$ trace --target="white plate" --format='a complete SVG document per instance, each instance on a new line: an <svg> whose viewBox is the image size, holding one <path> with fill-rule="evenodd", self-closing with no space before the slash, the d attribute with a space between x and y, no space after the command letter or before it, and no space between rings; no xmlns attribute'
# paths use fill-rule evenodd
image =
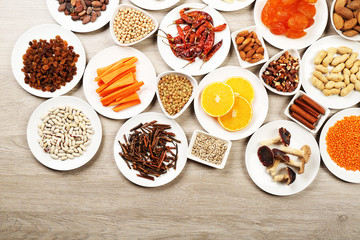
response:
<svg viewBox="0 0 360 240"><path fill-rule="evenodd" d="M255 4L254 13L254 17L255 23L265 40L274 46L280 49L288 49L293 48L298 49L302 49L310 45L314 42L321 36L324 31L327 24L328 16L328 11L327 7L326 0L318 0L315 5L316 9L316 14L314 17L314 24L310 28L304 29L307 33L304 37L297 39L292 39L288 38L284 35L275 35L270 32L269 28L262 23L261 18L261 12L267 1L268 0L257 0Z"/></svg>
<svg viewBox="0 0 360 240"><path fill-rule="evenodd" d="M321 154L322 159L324 163L329 170L331 172L337 177L345 181L355 183L360 183L360 172L358 171L349 171L337 165L330 157L326 149L327 148L326 141L326 136L330 127L332 127L337 121L341 120L346 116L350 116L354 115L356 116L360 116L360 108L351 108L340 111L332 116L326 123L323 128L320 137L319 142Z"/></svg>
<svg viewBox="0 0 360 240"><path fill-rule="evenodd" d="M83 74L85 67L86 61L86 57L84 49L82 44L79 39L75 34L70 31L55 24L44 24L33 27L22 34L15 44L13 49L11 58L11 62L13 73L20 86L24 88L28 92L36 96L45 98L49 98L59 96L64 94L68 92L75 87L80 80ZM68 42L68 46L74 46L74 52L79 55L78 61L76 63L77 70L77 74L73 76L73 80L72 80L65 85L53 92L44 92L41 90L33 88L24 82L25 75L21 70L24 66L22 58L29 46L29 42L35 39L40 40L40 39L47 40L54 39L58 34L63 40Z"/></svg>
<svg viewBox="0 0 360 240"><path fill-rule="evenodd" d="M282 196L295 194L303 190L311 184L315 178L318 172L320 164L320 152L317 143L312 134L295 123L290 121L282 120L277 120L264 125L257 131L254 134L250 139L247 146L245 156L245 161L247 170L251 178L257 186L264 191L274 195ZM291 134L291 142L290 147L299 149L304 145L309 145L311 149L311 155L309 161L305 166L305 170L303 174L297 174L297 168L292 168L296 174L296 180L291 185L287 185L286 182L273 182L273 179L269 173L267 173L266 168L260 161L257 155L258 148L261 146L260 142L264 140L273 138L277 134L280 127L285 127ZM278 171L287 165L281 163L279 164ZM297 158L290 155L292 159L296 160ZM270 148L278 146L276 145L271 145Z"/></svg>
<svg viewBox="0 0 360 240"><path fill-rule="evenodd" d="M183 169L186 163L187 159L186 152L187 154L188 145L186 136L183 130L179 124L173 120L169 119L164 115L159 113L151 112L147 112L135 116L124 123L119 130L115 138L114 145L114 157L117 165L122 174L130 181L138 185L146 187L157 187L168 183L175 179L179 175ZM178 144L178 158L176 166L176 170L170 169L167 173L163 174L158 177L155 177L154 181L143 178L137 176L138 172L132 169L129 169L127 165L123 159L119 154L119 152L122 152L121 147L118 141L124 143L124 133L128 137L131 129L140 123L144 123L154 121L152 120L157 120L157 123L164 124L170 124L172 128L168 130L176 134L176 139L182 142Z"/></svg>
<svg viewBox="0 0 360 240"><path fill-rule="evenodd" d="M181 0L144 0L130 0L131 2L139 7L149 10L160 10L164 9L169 8L179 2Z"/></svg>
<svg viewBox="0 0 360 240"><path fill-rule="evenodd" d="M197 93L198 84L196 80L191 76L183 72L171 71L167 71L158 75L156 82L157 85L156 90L157 99L164 114L166 116L171 119L175 119L178 117L189 107ZM178 75L186 78L189 80L193 87L192 93L188 101L178 113L173 115L168 114L168 113L165 109L161 100L160 97L158 86L160 84L158 84L162 77L169 75L171 74L176 75Z"/></svg>
<svg viewBox="0 0 360 240"><path fill-rule="evenodd" d="M259 72L259 78L267 89L276 94L282 95L285 96L290 96L296 94L300 89L301 85L300 70L298 72L299 81L296 89L293 90L295 91L289 92L283 92L279 91L267 84L265 82L262 78L262 76L266 69L272 61L276 61L277 60L287 51L288 51L291 57L295 57L298 58L299 67L300 69L302 68L301 64L301 60L299 52L295 49L286 49L278 53L268 60L262 67Z"/></svg>
<svg viewBox="0 0 360 240"><path fill-rule="evenodd" d="M64 12L58 12L59 4L57 0L47 0L47 3L48 9L50 13L57 23L64 27L65 28L75 32L90 32L99 29L108 23L110 20L116 7L118 6L119 2L120 1L114 0L110 0L108 5L106 6L106 10L104 11L100 11L101 15L97 18L95 22L90 22L86 24L82 24L82 21L78 20L79 21L74 21L72 20L70 15L65 15Z"/></svg>
<svg viewBox="0 0 360 240"><path fill-rule="evenodd" d="M252 26L233 32L231 35L233 46L237 56L239 62L241 67L246 68L261 64L269 60L269 57L267 49L264 41L261 35L257 29L256 26ZM253 63L248 62L242 59L238 50L237 49L236 38L239 33L246 30L250 32L254 31L256 34L261 43L263 48L264 48L264 52L263 54L264 58L261 60L257 62Z"/></svg>
<svg viewBox="0 0 360 240"><path fill-rule="evenodd" d="M235 0L231 3L228 3L221 0L201 0L206 4L207 4L215 9L222 11L235 11L246 7L251 4L255 0Z"/></svg>
<svg viewBox="0 0 360 240"><path fill-rule="evenodd" d="M59 170L63 171L75 169L80 167L87 163L96 153L100 145L102 137L102 128L100 120L98 116L88 103L78 98L70 96L59 96L61 97L52 98L40 104L33 112L28 122L27 131L27 139L29 147L32 153L38 161L47 167L55 170ZM66 106L68 105L80 110L90 119L94 132L90 143L87 147L87 149L81 156L70 159L64 161L51 159L50 154L44 152L40 146L38 140L39 142L40 137L38 133L38 125L42 122L41 118L44 114L48 113L51 108L61 106Z"/></svg>
<svg viewBox="0 0 360 240"><path fill-rule="evenodd" d="M321 104L329 108L334 109L342 109L350 107L360 102L360 92L354 90L345 97L335 95L329 96L325 96L320 90L313 86L310 79L315 68L313 61L315 57L320 50L326 50L331 47L337 47L344 46L352 48L356 52L360 54L360 45L358 42L347 40L337 35L325 37L312 44L306 51L303 56L302 61L302 67L300 70L300 77L302 80L302 84L305 91L311 98Z"/></svg>
<svg viewBox="0 0 360 240"><path fill-rule="evenodd" d="M164 61L173 69L177 71L183 71L190 75L195 76L206 74L220 66L223 62L227 56L230 48L231 41L230 32L228 24L224 31L215 33L215 44L222 40L223 42L221 47L208 62L204 63L201 59L197 58L195 62L188 65L184 68L188 61L179 58L175 56L168 45L167 46L168 42L166 38L158 36L157 41L158 49ZM214 21L214 27L222 24L227 23L223 16L217 11L210 7L205 7L205 5L197 3L190 3L188 4L184 4L177 7L170 11L163 19L161 23L159 28L167 33L169 33L174 37L178 35L177 32L176 25L171 23L176 20L180 18L179 11L184 8L187 7L198 9L201 9L211 15ZM158 31L158 35L165 36L164 32ZM204 65L201 67L202 63Z"/></svg>
<svg viewBox="0 0 360 240"><path fill-rule="evenodd" d="M266 117L268 109L268 96L266 91L263 85L257 77L253 73L248 70L235 66L227 66L215 70L210 73L203 78L200 83L198 89L198 94L194 100L194 108L196 116L199 122L204 129L211 134L216 136L220 138L231 140L238 140L247 137L256 131L261 125L264 121ZM216 118L211 117L203 111L200 100L202 92L207 85L213 82L220 81L224 81L229 78L234 76L238 76L246 78L252 85L255 94L253 102L252 101L253 116L249 125L245 128L241 130L233 132L228 131L221 127Z"/></svg>
<svg viewBox="0 0 360 240"><path fill-rule="evenodd" d="M110 31L112 38L116 44L120 45L121 46L130 46L140 42L148 38L154 34L157 30L158 26L159 25L157 20L152 15L141 9L131 5L127 4L120 4L115 10L113 14L112 18L110 22ZM154 25L154 28L149 34L137 41L135 41L131 43L120 43L120 42L117 38L114 31L114 21L120 9L121 10L123 9L132 9L137 10L141 12L146 16L151 19Z"/></svg>
<svg viewBox="0 0 360 240"><path fill-rule="evenodd" d="M335 24L334 26L333 16L334 12L334 8L336 1L337 0L334 0L331 5L330 12L330 18L333 29L342 37L349 40L355 41L359 41L360 39L360 34L355 35L357 36L349 37L345 36L342 32L342 31L336 29Z"/></svg>
<svg viewBox="0 0 360 240"><path fill-rule="evenodd" d="M141 52L134 48L128 47L113 46L102 50L95 55L90 61L87 66L84 74L83 81L84 92L88 102L98 113L106 117L114 119L126 119L140 113L146 109L153 99L156 89L156 72L150 60ZM137 91L141 101L141 103L118 112L112 111L113 107L104 107L100 101L100 97L96 91L99 86L95 80L96 75L97 77L96 69L109 65L123 58L136 56L139 60L135 63L136 67L136 80L145 82L139 91Z"/></svg>

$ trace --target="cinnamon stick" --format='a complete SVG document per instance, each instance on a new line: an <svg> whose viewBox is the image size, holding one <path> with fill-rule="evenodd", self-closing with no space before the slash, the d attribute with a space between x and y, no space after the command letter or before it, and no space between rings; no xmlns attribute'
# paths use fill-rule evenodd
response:
<svg viewBox="0 0 360 240"><path fill-rule="evenodd" d="M322 107L317 103L306 95L303 95L299 98L302 99L304 101L314 109L320 113L324 115L325 113L325 109Z"/></svg>
<svg viewBox="0 0 360 240"><path fill-rule="evenodd" d="M307 103L300 99L297 99L293 102L297 105L310 114L314 117L319 119L320 113L307 104Z"/></svg>
<svg viewBox="0 0 360 240"><path fill-rule="evenodd" d="M315 129L315 126L299 115L295 112L290 112L290 115L294 118L300 122L308 128L312 130Z"/></svg>
<svg viewBox="0 0 360 240"><path fill-rule="evenodd" d="M296 113L301 116L301 117L305 119L312 124L314 124L318 119L314 117L298 106L299 105L294 104L290 107L290 111L292 111Z"/></svg>

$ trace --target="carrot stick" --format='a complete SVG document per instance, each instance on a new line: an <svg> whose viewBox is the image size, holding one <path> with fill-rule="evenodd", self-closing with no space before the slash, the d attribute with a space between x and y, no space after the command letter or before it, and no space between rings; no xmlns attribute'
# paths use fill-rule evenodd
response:
<svg viewBox="0 0 360 240"><path fill-rule="evenodd" d="M125 71L121 74L119 75L115 78L106 84L105 83L100 86L100 87L96 89L96 92L99 93L112 84L130 72L135 72L136 70L135 65L134 67Z"/></svg>
<svg viewBox="0 0 360 240"><path fill-rule="evenodd" d="M102 97L107 95L118 90L120 90L119 89L132 84L135 83L132 72L131 72L120 78L116 81L110 85L98 94Z"/></svg>
<svg viewBox="0 0 360 240"><path fill-rule="evenodd" d="M105 84L109 82L116 77L121 74L125 71L127 70L135 67L136 66L132 64L130 65L125 65L119 68L112 72L107 74L102 77L101 78L101 79Z"/></svg>
<svg viewBox="0 0 360 240"><path fill-rule="evenodd" d="M108 106L112 106L117 105L123 103L124 103L138 99L140 99L137 93L138 92L133 92L133 93L129 95L126 97L117 99L113 102L108 105Z"/></svg>
<svg viewBox="0 0 360 240"><path fill-rule="evenodd" d="M136 89L142 86L144 84L141 80L141 82L135 83L126 87L123 88L108 95L104 97L100 100L105 107L115 100L119 98L124 96L125 95L129 95L129 93L131 93Z"/></svg>
<svg viewBox="0 0 360 240"><path fill-rule="evenodd" d="M97 75L99 76L109 69L113 67L115 65L122 61L122 59L109 65L104 67L100 68L97 69Z"/></svg>
<svg viewBox="0 0 360 240"><path fill-rule="evenodd" d="M135 100L120 104L112 109L116 112L117 112L130 107L141 103L140 99L136 100Z"/></svg>
<svg viewBox="0 0 360 240"><path fill-rule="evenodd" d="M98 81L102 80L102 77L109 74L122 67L125 65L131 65L135 63L138 59L135 57L131 57L130 59L126 58L124 62L123 60L125 59L122 59L116 64L104 72L102 74L95 78L96 81Z"/></svg>

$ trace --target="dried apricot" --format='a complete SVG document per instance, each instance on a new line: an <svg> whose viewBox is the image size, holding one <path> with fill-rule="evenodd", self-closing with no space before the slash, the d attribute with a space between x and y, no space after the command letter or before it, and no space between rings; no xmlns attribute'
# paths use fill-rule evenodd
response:
<svg viewBox="0 0 360 240"><path fill-rule="evenodd" d="M266 25L273 34L278 35L285 35L290 38L300 38L306 35L305 29L313 25L314 23L314 17L316 13L316 9L314 5L318 0L268 0L265 5L263 9L261 14L261 18L262 22Z"/></svg>

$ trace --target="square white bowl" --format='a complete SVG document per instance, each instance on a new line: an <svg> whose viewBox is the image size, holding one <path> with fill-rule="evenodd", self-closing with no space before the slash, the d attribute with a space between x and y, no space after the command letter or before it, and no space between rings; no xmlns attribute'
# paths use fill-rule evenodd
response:
<svg viewBox="0 0 360 240"><path fill-rule="evenodd" d="M171 119L175 119L181 115L189 106L197 94L198 83L197 82L193 77L185 73L177 71L167 71L158 75L156 82L156 95L159 102L162 110L165 115L169 118ZM191 95L188 101L184 106L178 113L174 115L170 115L165 109L161 101L159 93L158 84L162 77L163 77L170 74L177 75L179 75L185 77L189 80L193 87L193 90Z"/></svg>
<svg viewBox="0 0 360 240"><path fill-rule="evenodd" d="M244 68L246 68L251 67L256 65L261 64L269 60L269 57L267 49L264 41L260 33L257 29L256 26L252 26L233 32L231 35L233 45L237 56L241 67ZM261 60L255 63L250 63L241 59L239 51L237 49L236 38L237 34L246 30L250 32L253 31L257 34L257 36L261 43L263 48L264 48L264 58Z"/></svg>
<svg viewBox="0 0 360 240"><path fill-rule="evenodd" d="M210 134L203 131L197 130L195 130L192 136L189 146L187 154L187 157L192 160L198 162L215 168L222 169L225 167L226 162L229 155L232 143L230 140L223 139ZM203 160L191 154L192 150L196 138L199 133L202 134L209 136L213 138L221 140L225 142L226 142L227 146L224 156L221 162L222 163L218 165L205 160Z"/></svg>
<svg viewBox="0 0 360 240"><path fill-rule="evenodd" d="M315 126L315 129L312 130L307 127L303 124L291 116L290 113L289 109L296 99L304 95L306 95L305 92L301 91L298 91L294 96L286 108L284 112L285 115L301 126L312 133L317 133L329 115L330 114L330 110L324 106L319 103L318 104L325 109L325 113L324 115L320 115L320 117L318 121Z"/></svg>
<svg viewBox="0 0 360 240"><path fill-rule="evenodd" d="M301 84L300 72L302 67L301 58L299 52L295 49L286 49L280 52L275 55L263 65L259 72L259 78L266 88L274 93L285 96L290 96L295 94L300 90ZM283 92L279 91L271 86L265 83L263 79L262 80L262 75L271 62L274 61L278 60L286 51L293 57L297 57L298 59L299 66L298 75L298 85L294 91L290 92Z"/></svg>
<svg viewBox="0 0 360 240"><path fill-rule="evenodd" d="M145 11L139 8L132 5L126 4L120 4L115 10L110 21L110 32L113 39L115 43L121 46L130 46L140 42L144 40L154 34L157 30L159 25L156 19L151 15ZM121 43L118 41L113 29L114 25L114 20L116 17L120 9L127 9L130 8L137 10L141 12L145 15L149 17L153 22L155 26L155 27L149 34L137 41L135 41L131 43Z"/></svg>

